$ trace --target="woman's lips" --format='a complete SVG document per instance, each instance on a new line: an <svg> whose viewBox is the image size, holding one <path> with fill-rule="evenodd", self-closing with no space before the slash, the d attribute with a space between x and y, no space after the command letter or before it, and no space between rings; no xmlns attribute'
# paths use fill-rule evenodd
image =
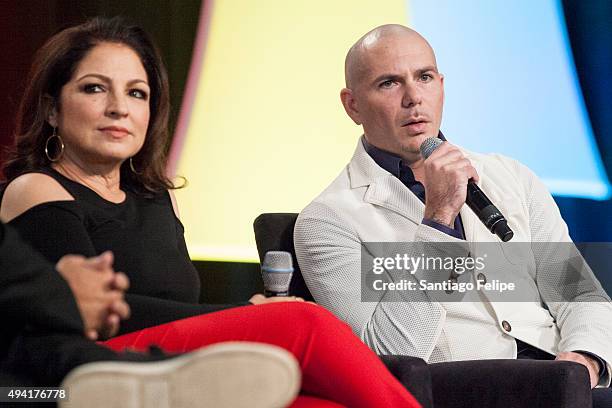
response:
<svg viewBox="0 0 612 408"><path fill-rule="evenodd" d="M129 132L127 129L118 127L106 127L100 129L103 133L107 134L117 139L122 138L129 134Z"/></svg>

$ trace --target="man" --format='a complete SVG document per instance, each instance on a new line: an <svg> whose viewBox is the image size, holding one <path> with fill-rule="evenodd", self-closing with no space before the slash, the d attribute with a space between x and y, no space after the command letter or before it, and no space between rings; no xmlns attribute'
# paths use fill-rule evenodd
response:
<svg viewBox="0 0 612 408"><path fill-rule="evenodd" d="M379 354L404 354L418 356L430 362L473 359L529 357L575 361L588 369L592 386L610 386L612 309L609 298L596 281L594 290L584 295L588 302L567 302L557 298L552 301L542 294L541 282L532 277L547 267L531 250L503 247L500 241L487 230L465 203L468 179L477 182L506 217L514 233L514 242L534 242L571 243L567 229L552 198L540 181L525 167L513 160L496 155L482 155L468 152L447 142L442 143L426 161L418 150L426 138L443 136L439 133L444 99L444 77L438 71L434 52L426 40L413 30L399 25L385 25L372 30L357 41L348 52L345 64L346 87L341 92L341 101L348 115L364 132L351 161L331 185L301 212L295 227L295 249L304 278L316 301L350 324L363 341ZM427 302L423 296L416 302L362 302L362 246L374 242L452 243L457 251L469 255L474 242L490 241L499 250L502 267L521 266L523 281L536 295L531 302L498 303L487 300L476 302Z"/></svg>
<svg viewBox="0 0 612 408"><path fill-rule="evenodd" d="M128 286L127 277L121 273L115 273L112 268L113 255L108 252L91 259L69 255L62 258L56 266L57 271L41 256L20 240L15 231L0 222L0 314L4 323L0 341L0 385L22 390L26 386L58 386L61 380L68 391L68 400L60 402L62 407L96 407L157 406L190 407L199 404L210 406L267 406L292 400L299 387L299 369L295 360L287 351L269 345L249 343L223 343L177 357L169 357L160 352L149 355L138 353L117 353L90 340L117 332L120 319L128 318L129 308L122 298ZM6 393L0 396L0 403L10 401Z"/></svg>

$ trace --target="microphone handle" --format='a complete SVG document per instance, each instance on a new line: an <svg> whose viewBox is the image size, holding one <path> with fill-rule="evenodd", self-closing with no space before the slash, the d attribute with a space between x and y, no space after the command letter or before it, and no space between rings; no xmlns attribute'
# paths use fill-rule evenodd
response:
<svg viewBox="0 0 612 408"><path fill-rule="evenodd" d="M488 198L475 182L471 180L468 183L467 188L466 203L484 224L489 231L496 234L504 242L509 241L513 236L513 232L507 224L507 221L503 215Z"/></svg>

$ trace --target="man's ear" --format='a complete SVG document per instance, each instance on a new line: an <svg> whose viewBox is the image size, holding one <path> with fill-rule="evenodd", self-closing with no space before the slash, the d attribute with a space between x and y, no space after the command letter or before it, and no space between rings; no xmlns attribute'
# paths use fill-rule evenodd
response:
<svg viewBox="0 0 612 408"><path fill-rule="evenodd" d="M56 128L58 125L58 114L57 105L54 99L51 96L47 95L44 98L45 103L45 107L47 114L47 121L51 127Z"/></svg>
<svg viewBox="0 0 612 408"><path fill-rule="evenodd" d="M345 110L348 115L357 125L361 125L362 122L360 118L360 115L352 90L347 88L343 88L340 93L340 98Z"/></svg>

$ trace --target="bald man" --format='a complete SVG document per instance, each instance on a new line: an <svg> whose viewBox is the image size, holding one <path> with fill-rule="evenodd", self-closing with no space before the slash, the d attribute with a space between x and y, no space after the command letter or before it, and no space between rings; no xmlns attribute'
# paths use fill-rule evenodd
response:
<svg viewBox="0 0 612 408"><path fill-rule="evenodd" d="M466 151L446 141L440 131L444 98L444 77L438 70L434 50L420 34L402 25L385 25L368 32L349 49L345 66L346 87L339 94L348 116L364 129L352 159L330 186L302 211L295 226L295 249L304 278L316 301L350 324L357 335L377 353L414 355L431 362L474 359L511 358L530 358L569 360L582 364L588 369L592 386L609 386L612 355L612 307L609 298L594 277L591 288L573 299L559 299L544 294L564 292L557 284L552 267L559 268L558 259L542 259L530 246L506 246L484 226L465 204L468 180L474 180L505 215L514 233L513 242L539 242L566 243L573 248L566 225L546 188L529 169L514 160L498 155L484 155ZM409 290L399 295L401 302L390 296L390 290L377 293L378 297L363 299L362 277L371 270L362 270L362 265L371 266L381 247L369 243L400 242L430 244L408 247L411 257L468 257L478 250L474 243L487 242L497 265L477 275L485 283L503 272L519 285L523 302L493 302L485 292L476 290L466 295L463 302L432 301L423 290ZM418 150L424 140L436 136L444 141L426 161ZM477 273L467 273L460 277L448 275L449 281L461 279L475 283ZM409 280L424 276L407 274Z"/></svg>

